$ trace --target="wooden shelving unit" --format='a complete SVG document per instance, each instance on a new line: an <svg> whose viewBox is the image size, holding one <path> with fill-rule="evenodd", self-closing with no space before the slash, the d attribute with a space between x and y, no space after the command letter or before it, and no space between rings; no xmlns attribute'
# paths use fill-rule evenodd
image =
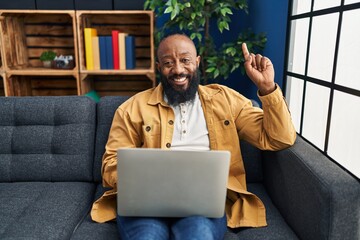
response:
<svg viewBox="0 0 360 240"><path fill-rule="evenodd" d="M5 92L7 96L33 96L52 93L52 87L55 82L67 82L69 78L74 82L70 85L80 86L79 81L79 72L77 64L78 55L76 27L76 16L73 10L67 11L21 10L2 10L0 13L1 21L2 49L3 57L2 61ZM75 60L75 67L72 69L54 69L44 68L39 57L44 50L52 50L58 55L72 55ZM69 86L64 86L61 95L74 95L74 90L68 91ZM39 88L46 88L45 83L49 83L48 91L38 91ZM76 87L75 95L82 92ZM44 79L42 81L33 79Z"/></svg>
<svg viewBox="0 0 360 240"><path fill-rule="evenodd" d="M77 25L79 52L79 62L82 94L94 89L101 95L132 95L137 92L141 91L150 87L155 86L154 45L153 35L154 29L154 16L152 11L76 11L77 21ZM85 27L91 27L96 29L98 35L111 35L111 30L116 30L127 33L135 37L136 53L136 69L126 70L87 70L85 59L84 36L83 32Z"/></svg>
<svg viewBox="0 0 360 240"><path fill-rule="evenodd" d="M7 96L67 95L82 95L94 89L101 95L131 95L155 85L154 46L153 38L154 26L154 15L152 11L90 11L56 10L52 11L44 10L0 10L1 50L0 72L2 79L0 86L0 92ZM111 35L111 30L119 30L135 36L136 54L136 69L128 70L102 70L88 71L85 66L84 35L84 27L93 27L97 29L99 35ZM54 69L42 67L39 57L44 50L52 50L59 55L73 55L75 64L73 69Z"/></svg>

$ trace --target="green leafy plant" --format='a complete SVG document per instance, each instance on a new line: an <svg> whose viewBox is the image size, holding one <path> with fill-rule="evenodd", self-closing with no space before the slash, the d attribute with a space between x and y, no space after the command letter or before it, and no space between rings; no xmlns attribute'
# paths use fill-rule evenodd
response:
<svg viewBox="0 0 360 240"><path fill-rule="evenodd" d="M56 53L50 50L51 51L46 51L42 52L42 54L40 56L40 61L51 61L55 59L56 55Z"/></svg>
<svg viewBox="0 0 360 240"><path fill-rule="evenodd" d="M244 61L241 48L241 43L246 42L250 51L255 52L262 50L266 43L266 38L264 33L256 34L248 30L239 33L237 39L231 42L225 42L220 46L216 46L210 31L211 25L215 23L218 30L221 34L225 31L230 31L231 16L234 11L244 11L248 14L248 6L246 0L192 0L188 1L180 0L146 0L143 8L152 10L156 13L156 17L160 17L164 15L169 15L169 20L160 28L156 30L155 41L157 46L159 41L167 31L178 31L187 33L196 44L198 53L201 57L201 62L200 69L202 73L202 83L207 84L210 78L218 81L221 79L227 79L232 72L239 68L244 75L243 63Z"/></svg>

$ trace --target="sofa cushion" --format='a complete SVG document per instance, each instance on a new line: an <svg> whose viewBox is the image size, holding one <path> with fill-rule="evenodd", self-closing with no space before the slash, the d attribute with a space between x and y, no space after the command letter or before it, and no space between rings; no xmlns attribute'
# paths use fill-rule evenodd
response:
<svg viewBox="0 0 360 240"><path fill-rule="evenodd" d="M69 239L76 226L87 214L92 203L95 185L91 183L71 182L66 182L62 183L56 182L52 183L48 182L18 182L16 183L0 183L0 239Z"/></svg>
<svg viewBox="0 0 360 240"><path fill-rule="evenodd" d="M118 240L119 238L119 234L118 236L116 221L112 221L104 223L97 223L92 221L89 213L81 225L79 227L74 233L72 237L69 239L74 240L85 240L83 239L90 240Z"/></svg>
<svg viewBox="0 0 360 240"><path fill-rule="evenodd" d="M0 182L29 181L92 181L93 154L94 148L95 124L96 104L89 97L69 96L61 97L0 97Z"/></svg>
<svg viewBox="0 0 360 240"><path fill-rule="evenodd" d="M90 212L86 218L85 218L74 232L71 238L73 240L81 240L85 239L90 240L90 239L99 240L108 240L115 239L113 240L119 239L117 230L116 221L112 221L104 223L97 223L91 220ZM94 195L94 199L98 199L107 189L101 186L103 185L99 184L98 184Z"/></svg>
<svg viewBox="0 0 360 240"><path fill-rule="evenodd" d="M102 182L101 173L102 157L105 150L105 146L107 142L110 129L115 111L122 103L129 98L126 96L105 96L107 97L102 97L97 105L97 117L96 140L95 150L94 165L94 178L96 182Z"/></svg>

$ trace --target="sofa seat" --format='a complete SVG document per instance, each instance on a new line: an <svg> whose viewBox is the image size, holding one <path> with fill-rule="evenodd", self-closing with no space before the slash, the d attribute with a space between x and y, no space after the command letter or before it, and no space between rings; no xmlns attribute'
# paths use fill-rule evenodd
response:
<svg viewBox="0 0 360 240"><path fill-rule="evenodd" d="M117 229L116 221L112 221L104 223L97 223L91 220L90 212L89 212L86 217L83 221L74 232L72 238L71 236L71 240L85 240L83 239L92 240L102 240L119 239ZM98 184L94 195L94 201L100 197L106 190L102 185L103 184Z"/></svg>
<svg viewBox="0 0 360 240"><path fill-rule="evenodd" d="M228 229L224 239L227 240L236 240L240 239L253 240L297 240L299 239L286 222L273 204L264 187L261 183L252 183L248 185L248 190L256 194L264 203L266 207L268 227L254 228ZM71 239L80 240L84 239L93 240L97 240L118 239L118 236L116 226L116 222L114 221L99 224L92 221L89 213L74 234ZM99 185L96 195L100 196L104 189Z"/></svg>
<svg viewBox="0 0 360 240"><path fill-rule="evenodd" d="M95 186L93 183L79 182L16 182L12 183L0 183L0 239L69 239L75 227L87 213L92 202Z"/></svg>

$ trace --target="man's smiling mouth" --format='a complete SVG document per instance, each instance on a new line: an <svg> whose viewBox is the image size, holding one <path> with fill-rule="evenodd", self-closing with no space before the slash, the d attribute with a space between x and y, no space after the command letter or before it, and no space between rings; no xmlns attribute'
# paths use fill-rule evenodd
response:
<svg viewBox="0 0 360 240"><path fill-rule="evenodd" d="M179 78L173 78L173 81L178 82L183 82L187 80L187 77L181 77Z"/></svg>

